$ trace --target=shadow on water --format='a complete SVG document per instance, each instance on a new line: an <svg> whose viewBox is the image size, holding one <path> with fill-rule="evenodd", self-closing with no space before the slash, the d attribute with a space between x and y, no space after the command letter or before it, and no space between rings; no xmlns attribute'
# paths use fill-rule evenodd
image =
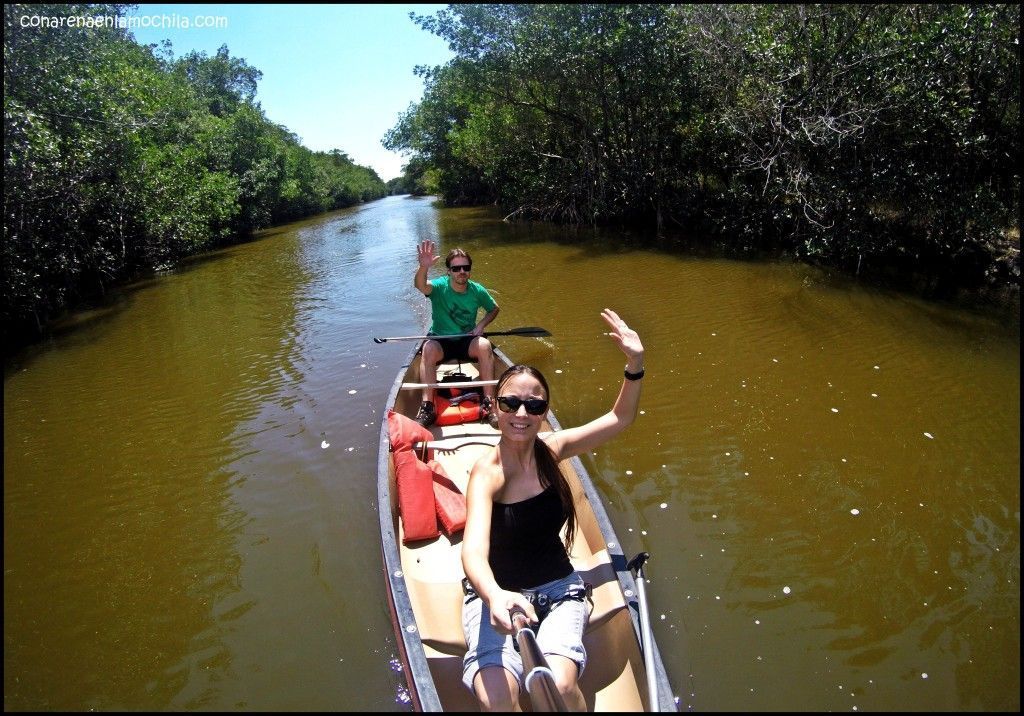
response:
<svg viewBox="0 0 1024 716"><path fill-rule="evenodd" d="M791 266L822 287L838 291L869 291L887 299L920 301L932 305L936 314L945 314L951 311L964 311L976 317L996 321L1002 328L1020 333L1020 286L983 287L973 290L946 287L940 291L930 282L912 272L905 276L888 271L868 271L853 273L811 260L805 260L786 250L736 244L717 238L676 229L657 233L629 227L609 226L561 226L543 222L523 221L504 222L494 207L459 208L457 217L442 217L441 222L446 234L457 244L461 240L486 240L498 233L503 244L534 245L546 243L577 248L577 253L572 258L580 260L627 254L639 251L650 252L672 257L705 260L723 260L749 264L777 263Z"/></svg>
<svg viewBox="0 0 1024 716"><path fill-rule="evenodd" d="M36 339L10 343L4 347L4 378L31 365L40 355L53 348L56 342L88 340L93 341L101 340L104 326L118 319L133 307L135 299L138 295L161 286L168 278L184 276L214 264L232 260L246 246L283 237L290 237L305 227L319 227L336 219L350 216L365 205L334 211L257 231L228 245L183 258L176 266L155 271L130 282L109 288L101 294L84 299L79 305L50 321L44 328L41 336ZM346 233L357 231L355 224L348 227L334 228L335 232Z"/></svg>

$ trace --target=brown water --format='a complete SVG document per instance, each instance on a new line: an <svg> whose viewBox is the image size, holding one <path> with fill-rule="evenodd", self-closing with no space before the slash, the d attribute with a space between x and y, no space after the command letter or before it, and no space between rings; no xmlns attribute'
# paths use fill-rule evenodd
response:
<svg viewBox="0 0 1024 716"><path fill-rule="evenodd" d="M376 439L386 394L411 344L374 344L371 337L418 334L428 323L428 304L412 289L416 243L427 237L474 253L474 278L491 288L503 311L493 329L539 324L554 333L547 339L506 338L498 343L514 360L537 364L552 382L554 410L563 426L577 424L607 410L620 382L623 358L604 335L599 311L611 306L639 331L648 349L643 413L630 431L585 460L628 552L650 551L648 592L656 636L682 710L1018 710L1020 705L1020 333L993 319L829 278L813 268L620 249L614 235L505 224L481 209L438 210L429 200L400 197L290 225L124 291L106 308L78 315L46 343L20 354L7 369L4 387L4 710L408 710L386 605L375 506Z"/></svg>

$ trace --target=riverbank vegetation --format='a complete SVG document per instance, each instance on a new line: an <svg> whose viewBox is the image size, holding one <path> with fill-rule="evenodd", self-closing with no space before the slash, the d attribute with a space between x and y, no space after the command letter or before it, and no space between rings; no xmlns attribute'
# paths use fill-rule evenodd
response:
<svg viewBox="0 0 1024 716"><path fill-rule="evenodd" d="M647 226L657 233L704 237L740 252L772 250L857 273L920 282L933 296L988 288L1009 292L1019 302L1020 117L1019 5L864 5L464 4L427 16L410 15L424 29L447 40L457 56L444 66L417 69L427 82L423 101L410 107L386 136L385 146L412 154L405 181L423 193L439 193L449 205L495 203L513 219L537 219L582 224L620 223Z"/></svg>
<svg viewBox="0 0 1024 716"><path fill-rule="evenodd" d="M126 5L4 5L4 163L3 326L4 340L40 332L51 317L123 280L172 265L184 256L247 236L253 230L387 195L385 185L372 169L354 164L343 151L315 152L304 147L292 132L267 118L255 98L261 72L222 47L214 56L194 52L174 59L170 50L137 44L127 30L102 26L22 27L21 17L124 17Z"/></svg>

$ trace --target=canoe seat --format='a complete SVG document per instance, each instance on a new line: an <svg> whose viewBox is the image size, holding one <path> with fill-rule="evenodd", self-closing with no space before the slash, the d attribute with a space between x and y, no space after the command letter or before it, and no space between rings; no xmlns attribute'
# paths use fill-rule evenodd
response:
<svg viewBox="0 0 1024 716"><path fill-rule="evenodd" d="M457 581L433 581L413 576L406 569L406 582L410 598L417 614L420 636L424 644L441 653L461 657L465 652L466 646L462 625L462 613L463 595L460 575ZM584 564L574 563L584 580L593 586L593 605L587 629L587 633L598 628L619 611L626 608L626 603L606 551L594 555Z"/></svg>

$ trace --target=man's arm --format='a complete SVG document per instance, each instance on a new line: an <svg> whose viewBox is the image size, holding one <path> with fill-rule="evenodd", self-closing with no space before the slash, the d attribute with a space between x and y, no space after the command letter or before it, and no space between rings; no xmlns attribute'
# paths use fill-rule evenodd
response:
<svg viewBox="0 0 1024 716"><path fill-rule="evenodd" d="M488 325L497 317L501 307L495 306L492 310L485 314L481 320L477 323L472 332L473 334L478 336L482 334L487 325Z"/></svg>
<svg viewBox="0 0 1024 716"><path fill-rule="evenodd" d="M432 291L432 286L427 279L427 267L420 266L417 271L414 278L414 284L415 288L428 297Z"/></svg>

